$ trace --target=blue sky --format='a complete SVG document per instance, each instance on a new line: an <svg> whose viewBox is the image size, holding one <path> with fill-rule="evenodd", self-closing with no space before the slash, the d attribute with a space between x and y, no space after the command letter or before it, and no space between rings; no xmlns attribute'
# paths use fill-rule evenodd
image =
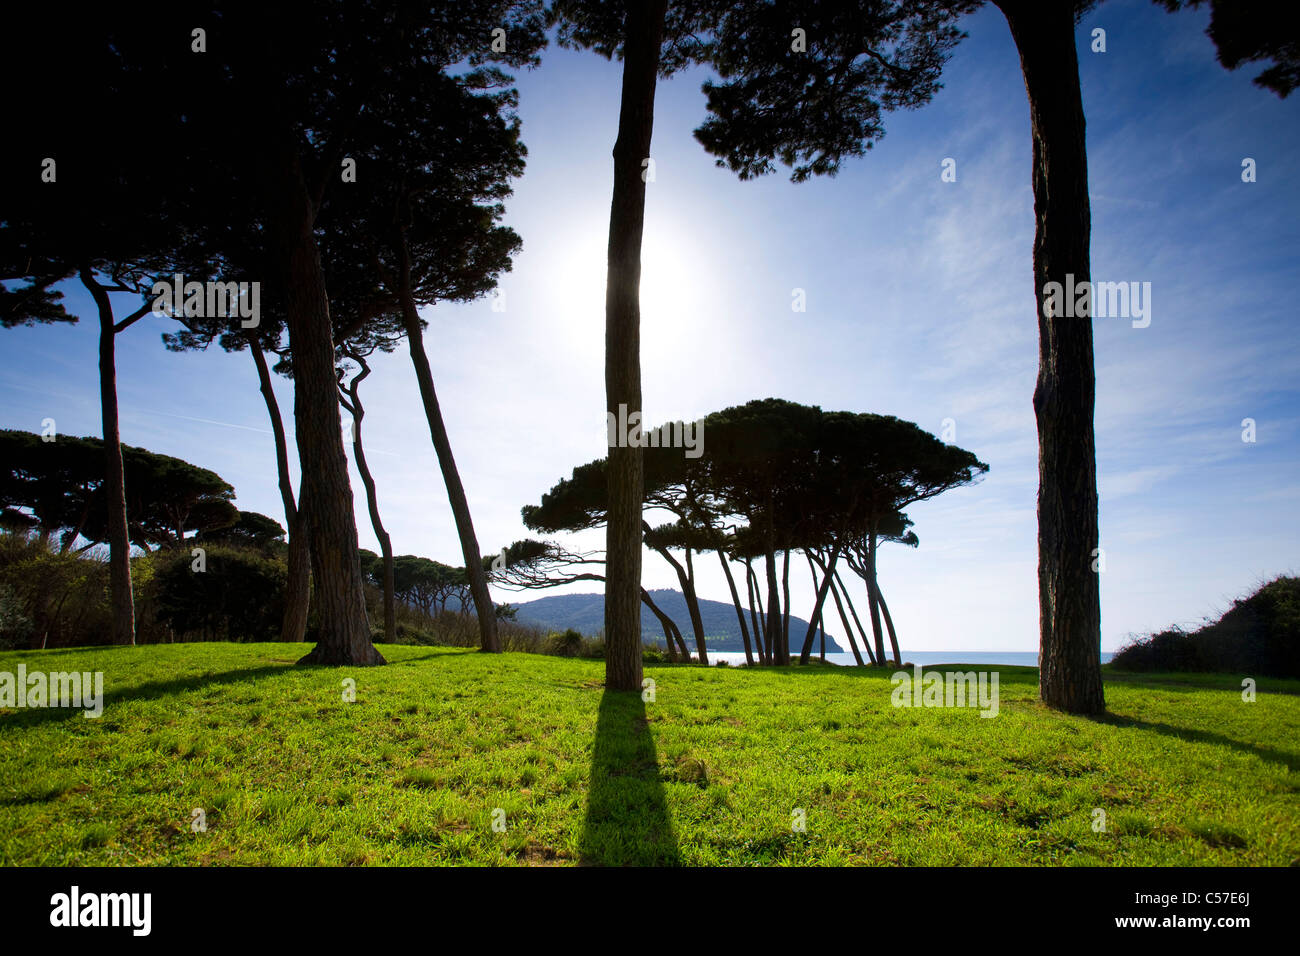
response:
<svg viewBox="0 0 1300 956"><path fill-rule="evenodd" d="M921 548L882 551L879 575L905 649L1030 650L1037 648L1036 537L1037 442L1031 402L1037 363L1028 109L1015 49L1000 13L988 7L964 21L969 34L945 70L945 88L922 110L888 116L886 138L834 178L793 185L783 173L745 184L715 165L690 135L704 115L700 70L663 82L658 93L642 285L644 398L647 420L693 419L726 406L769 395L835 409L894 414L937 433L953 418L957 441L992 466L986 480L911 509ZM1300 250L1300 95L1283 102L1249 82L1259 68L1227 73L1215 60L1204 10L1170 16L1146 0L1110 0L1078 26L1091 186L1093 279L1151 282L1151 326L1095 319L1104 650L1115 650L1129 635L1213 616L1264 578L1296 569L1300 522L1300 358L1294 285ZM485 302L429 309L426 348L484 553L525 535L518 512L579 464L604 455L603 320L604 260L621 68L589 53L549 49L541 68L518 77L529 164L507 211L525 246L503 283L505 312ZM214 468L237 488L239 506L281 519L269 425L248 354L167 354L159 340L168 323L151 315L118 337L122 440ZM377 358L363 390L367 450L395 550L461 564L457 539L405 349ZM50 416L63 434L97 434L96 327L88 296L71 283L64 291L81 324L1 332L0 426L36 430ZM727 601L726 583L712 558L700 563L702 596ZM677 586L670 567L647 552L643 580L649 588ZM813 591L804 574L792 582L794 613L808 614ZM354 472L360 542L377 548ZM575 548L601 548L602 532L568 538ZM1106 29L1107 52L1088 51L1093 28ZM1241 182L1242 158L1257 161L1257 182ZM957 182L940 181L943 159L956 160ZM792 289L806 290L807 312L791 311ZM1256 420L1257 442L1242 442L1242 419ZM292 410L289 383L279 383L282 408Z"/></svg>

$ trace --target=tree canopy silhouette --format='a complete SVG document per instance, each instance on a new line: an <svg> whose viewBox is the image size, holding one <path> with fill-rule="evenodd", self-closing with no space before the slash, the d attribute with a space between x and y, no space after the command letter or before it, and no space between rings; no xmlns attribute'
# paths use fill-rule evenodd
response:
<svg viewBox="0 0 1300 956"><path fill-rule="evenodd" d="M89 543L80 549L111 541L112 529L108 512L111 495L103 472L103 440L91 437L60 436L55 442L44 442L39 434L5 429L0 434L0 506L30 514L37 530L45 535L62 534L61 550L68 551L79 537ZM206 532L236 526L241 514L232 502L235 490L214 472L179 459L127 445L122 446L130 544L145 548L178 546L194 532Z"/></svg>
<svg viewBox="0 0 1300 956"><path fill-rule="evenodd" d="M532 63L541 40L540 4L483 2L408 5L394 11L383 4L337 2L315 6L310 17L272 5L163 12L148 34L149 55L139 55L141 66L156 86L158 139L168 143L170 161L190 164L191 188L170 198L180 207L179 219L206 233L206 247L237 262L252 261L283 304L294 368L296 436L304 480L301 501L311 532L311 556L320 622L319 641L304 663L382 663L366 622L354 513L343 448L335 369L335 340L319 232L331 202L363 180L367 162L394 156L405 143L406 127L398 117L417 118L447 91L445 72L494 60L516 64ZM228 135L232 114L255 148L214 150ZM190 32L199 20L206 24L206 53L193 55ZM486 24L500 24L510 38L504 51L495 50ZM142 42L130 34L134 23L118 27L106 37L114 43ZM183 89L185 96L168 98L165 87Z"/></svg>
<svg viewBox="0 0 1300 956"><path fill-rule="evenodd" d="M1049 705L1072 712L1095 713L1105 709L1100 666L1100 595L1093 562L1098 544L1096 465L1094 429L1095 380L1091 322L1051 313L1044 296L1049 282L1090 282L1090 220L1084 126L1074 34L1075 19L1094 6L1095 0L992 0L1006 18L1019 51L1031 114L1036 228L1033 275L1041 362L1034 400L1039 439L1040 483L1039 495L1040 695ZM718 60L726 82L708 90L711 116L696 133L707 148L743 177L772 171L774 157L793 167L792 179L836 172L843 158L862 154L879 134L879 109L892 104L917 105L929 96L902 100L892 85L910 75L921 81L918 92L934 91L949 50L963 37L952 20L982 5L964 0L907 3L872 0L833 4L814 2L762 4L763 17L732 19L720 33ZM788 58L788 73L766 70L747 55L751 45L762 40L758 29L797 14L809 37L807 55ZM862 42L849 24L882 19L891 26L882 35L897 56ZM781 118L828 117L827 123L785 124Z"/></svg>
<svg viewBox="0 0 1300 956"><path fill-rule="evenodd" d="M1255 84L1274 93L1284 99L1300 85L1300 22L1291 10L1282 14L1278 5L1270 0L1208 0L1211 18L1206 33L1215 44L1218 62L1227 70L1236 70L1246 64L1271 61L1270 65L1252 79ZM1207 0L1154 0L1170 11L1200 8Z"/></svg>
<svg viewBox="0 0 1300 956"><path fill-rule="evenodd" d="M21 136L0 154L0 176L8 185L0 233L0 325L14 325L78 320L67 313L55 284L74 276L91 296L99 327L99 371L113 641L129 645L136 639L129 553L130 546L117 399L116 364L117 336L149 313L151 283L180 227L154 200L161 193L190 188L190 171L147 135L140 135L131 124L144 104L159 105L141 45L143 31L136 30L136 44L112 41L137 25L131 14L101 6L71 18L55 6L35 5L9 12L0 46L0 81L7 90L22 89L25 115L40 118L39 134ZM66 63L75 63L79 84L94 91L93 98L68 99L63 83L32 81L49 73L48 53L34 37L57 36ZM127 299L126 315L114 298L119 294ZM27 283L14 290L2 284L15 280Z"/></svg>
<svg viewBox="0 0 1300 956"><path fill-rule="evenodd" d="M917 544L903 508L976 480L989 469L970 452L945 443L911 423L889 416L834 412L777 399L765 399L711 413L702 420L703 455L689 458L683 448L663 445L645 448L644 512L668 511L676 520L655 527L642 518L643 543L664 556L676 570L698 640L698 660L707 661L696 593L693 555L712 549L719 553L747 647L749 631L728 561L744 562L759 660L766 663L789 663L789 555L804 550L823 571L811 620L817 621L842 554L867 587L875 640L874 661L885 660L881 619L883 613L896 660L899 655L896 635L876 579L876 550L883 541ZM594 529L608 520L607 458L581 465L520 513L529 528L546 534ZM507 550L505 579L527 588L594 577L583 566L602 562L544 542L518 542ZM755 601L752 560L761 558L766 574L767 595L761 629ZM813 638L811 626L800 655L806 663ZM671 554L678 549L686 556L683 564ZM783 555L783 571L777 572L777 555Z"/></svg>

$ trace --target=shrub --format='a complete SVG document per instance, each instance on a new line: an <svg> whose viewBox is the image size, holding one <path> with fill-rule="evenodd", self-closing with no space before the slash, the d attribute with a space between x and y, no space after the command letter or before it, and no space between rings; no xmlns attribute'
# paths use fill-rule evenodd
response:
<svg viewBox="0 0 1300 956"><path fill-rule="evenodd" d="M656 645L647 645L643 647L642 657L643 663L649 663L656 664L668 662L668 657L664 651Z"/></svg>
<svg viewBox="0 0 1300 956"><path fill-rule="evenodd" d="M552 633L547 640L548 653L566 657L577 657L583 655L584 647L584 639L582 634L571 628L562 633Z"/></svg>
<svg viewBox="0 0 1300 956"><path fill-rule="evenodd" d="M0 582L0 650L27 646L30 641L34 626L21 598L17 591L7 583Z"/></svg>
<svg viewBox="0 0 1300 956"><path fill-rule="evenodd" d="M0 591L3 595L3 606L0 610L0 640L14 646L44 646L49 647L106 643L110 638L109 615L107 600L107 567L96 550L85 556L61 552L52 540L37 533L0 533Z"/></svg>
<svg viewBox="0 0 1300 956"><path fill-rule="evenodd" d="M1251 595L1233 602L1233 606L1217 620L1193 632L1175 628L1134 640L1117 652L1112 661L1114 669L1129 671L1205 671L1239 673L1278 677L1300 677L1300 578L1280 577L1264 585Z"/></svg>
<svg viewBox="0 0 1300 956"><path fill-rule="evenodd" d="M190 550L177 550L155 555L154 586L158 619L179 634L191 639L241 641L271 641L280 640L287 572L284 562L253 550L222 545L208 545L206 550L204 571L193 570Z"/></svg>

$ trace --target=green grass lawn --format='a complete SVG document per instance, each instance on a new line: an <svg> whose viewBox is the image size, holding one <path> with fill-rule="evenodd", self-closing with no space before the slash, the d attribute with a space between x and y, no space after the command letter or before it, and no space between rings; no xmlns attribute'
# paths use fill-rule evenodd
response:
<svg viewBox="0 0 1300 956"><path fill-rule="evenodd" d="M0 710L0 864L483 864L680 863L689 865L870 864L1294 865L1300 862L1300 682L1261 680L1256 703L1242 702L1239 677L1207 675L1107 675L1108 717L1099 721L1056 714L1037 703L1035 670L1000 666L1000 714L984 720L976 709L893 708L889 674L816 666L785 671L648 665L656 700L603 691L603 662L520 654L486 655L458 649L382 646L390 665L372 669L296 668L301 644L190 644L0 654L0 671L104 671L105 707L97 720L63 709ZM356 702L343 702L342 680L356 679ZM1106 832L1093 832L1094 808L1106 811ZM194 809L205 811L206 832L191 831ZM795 810L805 813L806 832L791 829Z"/></svg>

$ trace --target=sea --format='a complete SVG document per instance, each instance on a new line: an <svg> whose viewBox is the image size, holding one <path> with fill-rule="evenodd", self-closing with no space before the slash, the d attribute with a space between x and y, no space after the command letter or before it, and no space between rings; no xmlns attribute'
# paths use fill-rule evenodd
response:
<svg viewBox="0 0 1300 956"><path fill-rule="evenodd" d="M904 663L926 666L949 664L1010 665L1038 667L1038 651L909 651L902 648L901 655ZM709 651L710 664L725 659L729 665L745 664L745 652L719 652ZM856 666L856 660L851 652L829 653L825 656L828 663L845 666ZM1114 654L1110 652L1101 652L1100 657L1102 664L1109 662ZM793 656L797 657L797 649Z"/></svg>

